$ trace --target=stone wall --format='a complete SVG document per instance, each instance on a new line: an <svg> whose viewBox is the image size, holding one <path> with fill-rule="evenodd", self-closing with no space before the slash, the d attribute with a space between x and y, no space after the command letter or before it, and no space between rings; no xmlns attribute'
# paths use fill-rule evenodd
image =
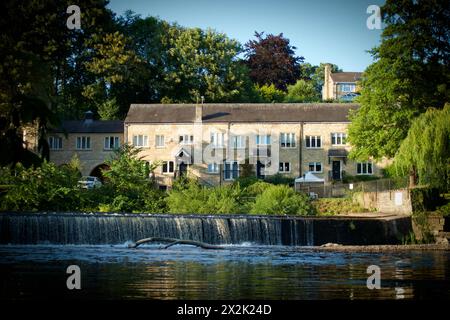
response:
<svg viewBox="0 0 450 320"><path fill-rule="evenodd" d="M401 189L397 190L386 191L376 192L370 192L356 193L355 198L359 203L359 204L365 208L372 209L377 209L377 211L385 213L392 213L410 215L412 214L412 207L410 194L408 189Z"/></svg>

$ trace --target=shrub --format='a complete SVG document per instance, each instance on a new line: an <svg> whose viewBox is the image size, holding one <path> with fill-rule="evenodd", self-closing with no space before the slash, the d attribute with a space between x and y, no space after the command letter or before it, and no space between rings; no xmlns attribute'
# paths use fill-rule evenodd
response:
<svg viewBox="0 0 450 320"><path fill-rule="evenodd" d="M261 194L256 197L256 200L251 209L251 214L267 214L284 215L288 214L295 215L307 215L314 214L314 209L311 204L307 195L302 193L297 193L290 187L282 185L272 185L265 189Z"/></svg>
<svg viewBox="0 0 450 320"><path fill-rule="evenodd" d="M294 178L285 176L279 173L277 173L277 174L269 176L266 176L265 181L272 184L277 185L282 185L280 184L289 185L294 185Z"/></svg>
<svg viewBox="0 0 450 320"><path fill-rule="evenodd" d="M370 211L362 207L351 199L347 198L321 198L313 201L312 200L312 204L315 208L319 216L320 215L335 215L349 213L357 213Z"/></svg>

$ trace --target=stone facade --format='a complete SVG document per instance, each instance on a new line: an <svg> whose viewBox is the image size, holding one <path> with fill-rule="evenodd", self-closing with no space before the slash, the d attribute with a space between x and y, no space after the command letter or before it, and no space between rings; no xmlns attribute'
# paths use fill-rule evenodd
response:
<svg viewBox="0 0 450 320"><path fill-rule="evenodd" d="M370 174L380 176L383 164L377 163L364 164L359 165L346 157L351 148L346 142L346 135L349 122L345 120L350 104L325 104L318 106L303 104L283 106L271 105L240 105L233 107L225 105L197 105L191 108L187 105L179 109L179 105L137 105L138 109L132 106L125 122L111 123L89 119L76 122L67 123L64 130L56 130L48 139L56 139L50 152L50 160L58 164L68 163L75 154L81 161L83 175L98 175L98 170L112 154L113 149L105 148L105 138L116 137L121 145L125 143L131 144L141 149L140 155L143 161L159 164L153 173L159 185L163 187L170 187L176 177L183 174L197 178L203 183L209 185L227 184L244 175L256 176L262 178L278 173L293 179L310 172L329 183L341 179L346 175ZM81 149L82 137L89 137L90 145ZM223 114L229 117L225 121L219 117ZM173 113L173 122L170 109L179 110ZM279 121L271 121L278 116ZM253 114L255 109L260 114Z"/></svg>

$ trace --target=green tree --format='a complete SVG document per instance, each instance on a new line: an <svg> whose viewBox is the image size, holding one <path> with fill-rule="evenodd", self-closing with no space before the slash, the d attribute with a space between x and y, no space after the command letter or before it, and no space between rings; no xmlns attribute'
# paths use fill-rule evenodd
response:
<svg viewBox="0 0 450 320"><path fill-rule="evenodd" d="M285 102L315 102L320 100L319 96L316 89L311 81L307 81L302 79L297 81L294 85L289 85L287 90L288 92L285 98Z"/></svg>
<svg viewBox="0 0 450 320"><path fill-rule="evenodd" d="M450 186L450 104L446 104L443 110L430 108L424 113L415 119L413 121L406 137L401 144L399 149L395 156L394 165L402 176L410 174L416 177L418 182L423 185L427 184L445 191L449 190Z"/></svg>
<svg viewBox="0 0 450 320"><path fill-rule="evenodd" d="M242 50L240 44L235 40L230 39L224 34L209 29L205 31L198 28L182 28L175 25L170 27L164 40L168 46L167 55L167 61L164 80L168 87L165 93L166 100L169 99L174 102L196 102L203 95L208 102L225 102L236 101L243 94L242 89L247 77L246 68L237 60L237 56Z"/></svg>
<svg viewBox="0 0 450 320"><path fill-rule="evenodd" d="M107 100L100 104L98 108L98 113L99 115L101 120L115 120L119 118L119 107L116 101L116 97L111 99Z"/></svg>
<svg viewBox="0 0 450 320"><path fill-rule="evenodd" d="M278 103L283 101L285 97L285 93L281 90L277 89L274 84L269 84L271 85L261 85L263 86L256 85L254 86L254 90L255 90L258 96L258 102L271 103Z"/></svg>
<svg viewBox="0 0 450 320"><path fill-rule="evenodd" d="M450 18L450 11L446 0L415 1L406 0L398 1L388 0L381 10L383 19L387 26L383 29L381 45L371 51L376 62L368 67L362 80L362 91L359 100L362 107L351 116L352 123L349 128L349 141L354 147L351 154L352 158L363 159L373 156L378 159L384 156L393 157L396 153L401 143L406 136L413 120L431 106L441 109L450 98L450 26L448 22Z"/></svg>

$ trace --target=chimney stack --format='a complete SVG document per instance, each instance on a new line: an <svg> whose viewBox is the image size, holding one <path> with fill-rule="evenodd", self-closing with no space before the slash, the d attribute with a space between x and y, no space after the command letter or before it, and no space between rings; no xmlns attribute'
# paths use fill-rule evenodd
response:
<svg viewBox="0 0 450 320"><path fill-rule="evenodd" d="M202 122L203 112L203 108L204 96L201 96L201 104L198 104L198 101L197 104L195 106L195 122Z"/></svg>
<svg viewBox="0 0 450 320"><path fill-rule="evenodd" d="M83 114L85 115L84 120L85 123L92 123L93 121L93 112L89 110L90 111L87 111Z"/></svg>
<svg viewBox="0 0 450 320"><path fill-rule="evenodd" d="M324 67L324 84L322 89L323 97L322 95L323 100L327 100L332 98L331 96L330 83L331 69L331 65L328 63L326 63Z"/></svg>

